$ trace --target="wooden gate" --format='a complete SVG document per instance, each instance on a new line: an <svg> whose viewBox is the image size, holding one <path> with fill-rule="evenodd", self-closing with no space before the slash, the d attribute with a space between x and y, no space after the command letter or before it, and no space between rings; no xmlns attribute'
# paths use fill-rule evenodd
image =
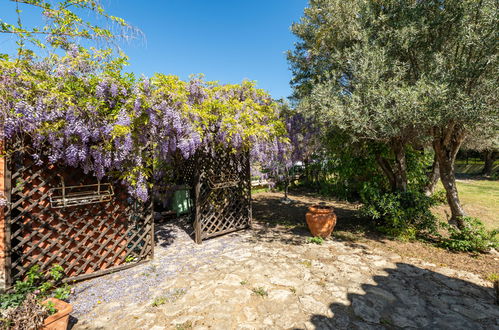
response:
<svg viewBox="0 0 499 330"><path fill-rule="evenodd" d="M7 285L11 285L15 280L22 279L30 268L37 264L45 271L55 264L61 265L69 277L75 280L87 278L129 267L153 255L154 235L152 202L139 203L129 197L122 185L99 183L94 177L84 174L80 169L36 165L30 156L20 152L16 152L7 158L6 185L7 209L5 216L7 225L6 238L8 255L6 261Z"/></svg>
<svg viewBox="0 0 499 330"><path fill-rule="evenodd" d="M193 214L195 237L196 242L200 243L204 239L247 228L251 225L252 214L251 209L250 157L248 152L242 153L234 153L229 150L219 150L215 152L200 152L183 166L184 183L190 184L193 189L194 203L195 208Z"/></svg>

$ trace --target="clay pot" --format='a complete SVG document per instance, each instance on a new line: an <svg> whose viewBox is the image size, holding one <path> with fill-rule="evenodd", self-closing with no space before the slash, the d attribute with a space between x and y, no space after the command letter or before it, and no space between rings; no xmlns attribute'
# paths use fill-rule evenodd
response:
<svg viewBox="0 0 499 330"><path fill-rule="evenodd" d="M42 303L52 302L57 310L56 313L48 317L44 320L44 324L41 330L67 330L69 319L69 314L73 311L72 305L61 300L54 298L49 298Z"/></svg>
<svg viewBox="0 0 499 330"><path fill-rule="evenodd" d="M325 238L329 237L335 226L337 218L333 211L333 208L329 206L315 205L310 207L306 215L306 221L310 231L314 237L320 237Z"/></svg>

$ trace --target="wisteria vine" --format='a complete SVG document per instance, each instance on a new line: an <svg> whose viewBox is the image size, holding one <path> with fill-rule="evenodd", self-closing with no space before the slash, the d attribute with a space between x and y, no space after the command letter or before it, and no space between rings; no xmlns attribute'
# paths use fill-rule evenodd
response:
<svg viewBox="0 0 499 330"><path fill-rule="evenodd" d="M4 140L23 140L30 155L40 165L47 163L59 163L67 166L78 167L100 179L106 176L122 181L128 188L130 194L143 201L149 199L151 177L178 157L189 158L199 150L213 150L217 148L229 148L235 152L250 151L254 159L269 160L280 143L286 143L286 127L279 117L279 110L267 92L256 88L254 83L246 81L236 85L222 85L212 82L207 82L198 77L186 82L175 76L157 74L151 78L138 79L122 72L122 64L119 60L114 62L104 61L105 65L99 65L99 58L91 57L85 50L74 47L63 57L53 56L40 62L0 60L0 106Z"/></svg>

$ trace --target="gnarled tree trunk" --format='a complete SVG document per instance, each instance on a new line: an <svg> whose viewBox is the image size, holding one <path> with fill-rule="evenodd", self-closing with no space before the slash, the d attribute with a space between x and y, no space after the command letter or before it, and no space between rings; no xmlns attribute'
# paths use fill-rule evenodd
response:
<svg viewBox="0 0 499 330"><path fill-rule="evenodd" d="M440 177L440 175L439 164L437 155L435 154L432 166L430 173L428 173L428 182L425 188L424 192L426 196L431 196L434 192L436 185L437 184Z"/></svg>
<svg viewBox="0 0 499 330"><path fill-rule="evenodd" d="M447 128L440 129L434 134L433 147L438 159L440 172L440 178L445 189L448 203L451 210L451 218L449 223L455 225L459 228L463 228L464 226L463 218L466 214L459 199L455 176L455 159L458 151L464 139L465 134L463 130L458 128L451 124Z"/></svg>
<svg viewBox="0 0 499 330"><path fill-rule="evenodd" d="M407 167L405 150L403 142L400 140L393 140L390 145L395 156L395 166L392 166L392 161L385 158L378 154L376 156L376 160L389 182L393 192L406 192L408 187L407 172Z"/></svg>
<svg viewBox="0 0 499 330"><path fill-rule="evenodd" d="M402 141L398 139L392 142L392 149L395 155L396 164L396 168L394 172L395 176L396 190L400 192L406 192L408 187L407 170L407 165L404 144Z"/></svg>

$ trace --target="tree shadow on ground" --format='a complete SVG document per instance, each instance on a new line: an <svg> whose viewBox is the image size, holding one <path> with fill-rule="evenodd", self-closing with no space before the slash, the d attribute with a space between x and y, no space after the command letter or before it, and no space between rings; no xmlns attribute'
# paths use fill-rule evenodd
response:
<svg viewBox="0 0 499 330"><path fill-rule="evenodd" d="M155 221L155 244L160 246L164 248L167 248L172 245L178 236L177 230L181 230L185 231L190 238L194 241L194 230L190 216L186 215L185 216L175 217L167 217L160 218Z"/></svg>
<svg viewBox="0 0 499 330"><path fill-rule="evenodd" d="M495 303L495 293L493 288L481 286L471 282L451 277L406 263L397 263L395 269L385 268L386 276L376 276L372 278L376 284L362 284L360 290L353 288L349 290L358 293L349 293L345 295L333 290L331 295L337 297L338 303L332 303L329 307L332 313L332 317L317 314L310 317L310 322L318 329L392 329L407 328L430 329L499 329L499 308Z"/></svg>
<svg viewBox="0 0 499 330"><path fill-rule="evenodd" d="M284 203L280 194L272 194L266 193L257 195L253 200L252 206L253 210L254 230L256 235L260 236L263 239L267 239L265 234L269 228L277 229L283 234L289 234L282 237L278 235L272 235L273 238L292 244L302 244L306 238L311 236L306 224L305 215L308 211L308 207L314 205L319 201L323 201L328 205L332 205L337 216L337 221L333 235L342 240L354 245L357 238L341 232L346 232L354 234L362 233L363 236L369 239L380 241L387 238L376 230L372 220L359 215L358 206L351 203L335 201L330 199L317 197L317 194L305 191L295 191L290 196L292 202L288 204ZM295 234L297 237L290 237Z"/></svg>

